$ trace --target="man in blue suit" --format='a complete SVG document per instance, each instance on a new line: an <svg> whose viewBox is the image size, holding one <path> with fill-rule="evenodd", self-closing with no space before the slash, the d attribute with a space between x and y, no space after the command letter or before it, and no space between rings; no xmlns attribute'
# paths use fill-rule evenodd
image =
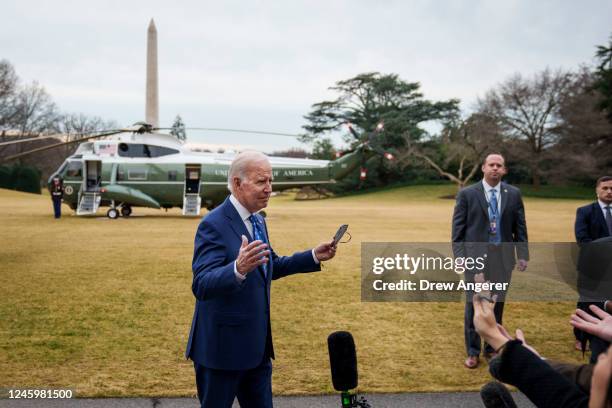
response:
<svg viewBox="0 0 612 408"><path fill-rule="evenodd" d="M612 215L611 211L612 203L612 176L604 176L597 179L596 188L597 201L577 209L575 224L575 234L576 240L579 245L586 244L599 239L612 236ZM581 349L581 341L589 339L591 350L591 363L595 363L598 355L607 350L609 344L603 340L595 336L590 336L577 329L573 329L576 339L576 348ZM589 313L590 313L589 304L595 304L601 308L604 308L603 303L583 302L579 302L577 307Z"/></svg>
<svg viewBox="0 0 612 408"><path fill-rule="evenodd" d="M297 273L320 271L320 262L334 258L336 248L332 242L322 243L315 248L286 257L276 255L270 246L265 220L258 212L267 206L272 190L272 170L266 155L252 151L238 154L229 168L228 185L232 194L222 204L204 217L197 230L194 247L192 291L196 298L196 305L185 356L194 362L198 395L202 407L231 407L236 396L242 407L272 407L271 375L272 369L271 361L274 357L270 319L270 286L272 280Z"/></svg>

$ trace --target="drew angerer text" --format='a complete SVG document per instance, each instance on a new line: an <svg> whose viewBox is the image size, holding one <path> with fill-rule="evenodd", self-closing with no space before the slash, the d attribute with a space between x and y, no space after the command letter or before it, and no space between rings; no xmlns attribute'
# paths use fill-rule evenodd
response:
<svg viewBox="0 0 612 408"><path fill-rule="evenodd" d="M377 291L425 291L429 290L440 291L473 291L477 293L484 291L507 291L509 283L474 282L467 282L463 281L453 282L439 282L420 279L417 285L417 281L402 280L395 282L385 282L382 280L373 280L373 289Z"/></svg>

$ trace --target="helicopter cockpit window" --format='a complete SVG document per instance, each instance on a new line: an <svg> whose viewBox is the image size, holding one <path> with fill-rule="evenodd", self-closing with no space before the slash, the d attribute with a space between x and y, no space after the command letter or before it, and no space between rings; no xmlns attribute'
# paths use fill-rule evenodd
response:
<svg viewBox="0 0 612 408"><path fill-rule="evenodd" d="M69 161L68 164L66 171L66 176L69 177L82 177L82 162L78 161Z"/></svg>
<svg viewBox="0 0 612 408"><path fill-rule="evenodd" d="M62 175L63 175L66 168L68 164L68 163L66 160L60 167L57 171L57 174Z"/></svg>

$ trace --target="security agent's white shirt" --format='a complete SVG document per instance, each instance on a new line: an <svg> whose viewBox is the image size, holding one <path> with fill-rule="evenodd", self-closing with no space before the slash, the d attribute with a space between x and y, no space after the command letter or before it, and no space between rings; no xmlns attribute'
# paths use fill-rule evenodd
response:
<svg viewBox="0 0 612 408"><path fill-rule="evenodd" d="M604 219L606 219L606 210L605 208L609 206L612 207L612 202L611 204L607 204L602 201L598 199L598 203L601 209L604 216ZM612 212L612 209L611 210Z"/></svg>
<svg viewBox="0 0 612 408"><path fill-rule="evenodd" d="M500 182L495 186L491 186L486 182L484 178L483 177L482 182L485 194L485 198L487 202L490 202L491 196L490 190L495 190L495 194L497 199L498 207L498 214L500 213L501 209L501 182Z"/></svg>
<svg viewBox="0 0 612 408"><path fill-rule="evenodd" d="M249 218L252 214L242 205L236 197L231 194L229 198L230 201L237 211L251 237L253 237L253 227L251 222ZM246 279L246 275L243 275L237 271L236 260L234 263L234 272L237 279L240 283ZM315 254L314 248L312 251L312 255L315 263L318 264L320 263Z"/></svg>

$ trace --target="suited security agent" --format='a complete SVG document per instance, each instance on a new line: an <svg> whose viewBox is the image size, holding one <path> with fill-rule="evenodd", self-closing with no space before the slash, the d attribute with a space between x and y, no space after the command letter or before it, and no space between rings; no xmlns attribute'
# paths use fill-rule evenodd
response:
<svg viewBox="0 0 612 408"><path fill-rule="evenodd" d="M496 283L510 282L511 274L518 260L518 270L525 271L529 257L527 243L528 239L524 207L520 190L502 181L503 176L507 173L504 157L498 153L487 154L481 168L484 177L481 181L463 189L457 195L452 224L452 232L453 252L456 257L470 257L474 258L486 256L484 278ZM474 311L472 301L472 293L467 293L464 315L464 333L467 356L464 365L471 369L478 367L481 348L481 339L474 327L473 321ZM504 303L503 299L504 293L498 293L499 298L495 308L496 319L501 325L502 321ZM466 269L465 280L473 283L477 271ZM485 343L484 356L488 359L496 353L491 346Z"/></svg>
<svg viewBox="0 0 612 408"><path fill-rule="evenodd" d="M597 201L577 209L575 224L575 235L577 243L581 246L581 259L586 251L595 249L597 245L590 248L585 247L585 245L599 239L612 236L612 176L603 176L598 179L596 183L596 189ZM578 329L574 329L574 333L576 340L575 348L581 350L583 341L589 341L591 350L591 363L595 363L599 354L603 353L607 350L609 343L597 337L584 333ZM589 279L585 279L586 269L578 264L579 273L578 286L588 286ZM603 302L582 302L578 301L577 307L591 314L589 307L590 304L595 304L601 308L605 308Z"/></svg>

